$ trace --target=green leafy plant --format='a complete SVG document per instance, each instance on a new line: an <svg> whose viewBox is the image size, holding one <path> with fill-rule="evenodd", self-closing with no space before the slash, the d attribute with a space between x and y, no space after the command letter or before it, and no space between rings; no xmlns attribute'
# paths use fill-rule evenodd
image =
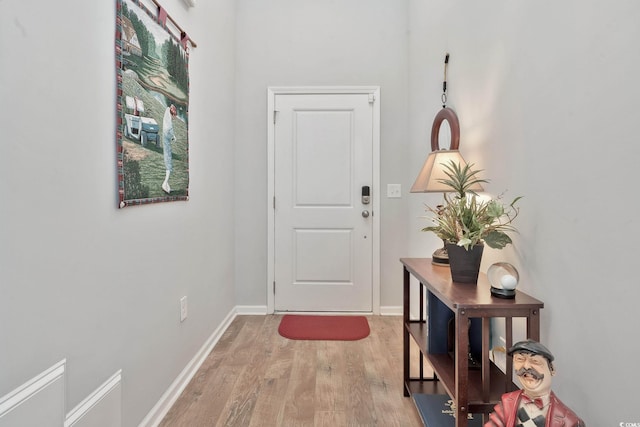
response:
<svg viewBox="0 0 640 427"><path fill-rule="evenodd" d="M453 195L445 194L445 203L434 208L427 207L427 211L434 215L430 218L434 225L423 228L422 231L429 231L434 233L445 242L462 246L468 250L475 245L485 243L492 248L501 249L512 242L511 238L505 233L517 231L511 224L520 212L516 204L521 197L516 197L507 207L501 202L502 196L488 200L482 200L475 192L470 190L475 184L485 183L489 181L477 177L481 170L474 170L471 165L462 166L450 160L450 163L444 165L447 178L439 181L453 189Z"/></svg>

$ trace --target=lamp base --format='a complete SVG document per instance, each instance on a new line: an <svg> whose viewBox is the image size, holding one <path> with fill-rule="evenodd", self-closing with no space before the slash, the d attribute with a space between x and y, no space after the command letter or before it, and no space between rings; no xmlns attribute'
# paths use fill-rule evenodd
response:
<svg viewBox="0 0 640 427"><path fill-rule="evenodd" d="M443 247L436 250L432 255L432 264L437 265L445 266L449 266L449 259L447 250Z"/></svg>
<svg viewBox="0 0 640 427"><path fill-rule="evenodd" d="M496 297L501 298L507 299L511 299L515 298L516 292L515 290L510 290L498 288L496 288L492 286L491 289L491 294Z"/></svg>

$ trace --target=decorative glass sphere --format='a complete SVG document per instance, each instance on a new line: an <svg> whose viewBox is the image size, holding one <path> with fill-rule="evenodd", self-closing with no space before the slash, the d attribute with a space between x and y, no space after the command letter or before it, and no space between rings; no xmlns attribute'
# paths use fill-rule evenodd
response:
<svg viewBox="0 0 640 427"><path fill-rule="evenodd" d="M515 298L515 289L519 281L519 274L516 268L511 264L504 262L499 262L491 265L487 271L487 276L491 286L491 291L492 295L503 298Z"/></svg>

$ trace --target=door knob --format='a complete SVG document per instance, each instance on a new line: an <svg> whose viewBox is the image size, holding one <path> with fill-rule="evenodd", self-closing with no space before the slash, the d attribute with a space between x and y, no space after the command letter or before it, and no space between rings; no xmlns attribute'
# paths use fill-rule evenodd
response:
<svg viewBox="0 0 640 427"><path fill-rule="evenodd" d="M370 214L368 210L363 210L362 213L362 217L366 218L369 217Z"/></svg>

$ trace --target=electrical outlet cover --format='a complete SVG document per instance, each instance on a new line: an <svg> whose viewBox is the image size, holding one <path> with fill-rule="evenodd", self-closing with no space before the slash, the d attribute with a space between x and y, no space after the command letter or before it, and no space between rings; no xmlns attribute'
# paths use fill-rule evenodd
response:
<svg viewBox="0 0 640 427"><path fill-rule="evenodd" d="M185 296L180 299L180 322L184 321L187 317L188 313L187 301L187 297Z"/></svg>

